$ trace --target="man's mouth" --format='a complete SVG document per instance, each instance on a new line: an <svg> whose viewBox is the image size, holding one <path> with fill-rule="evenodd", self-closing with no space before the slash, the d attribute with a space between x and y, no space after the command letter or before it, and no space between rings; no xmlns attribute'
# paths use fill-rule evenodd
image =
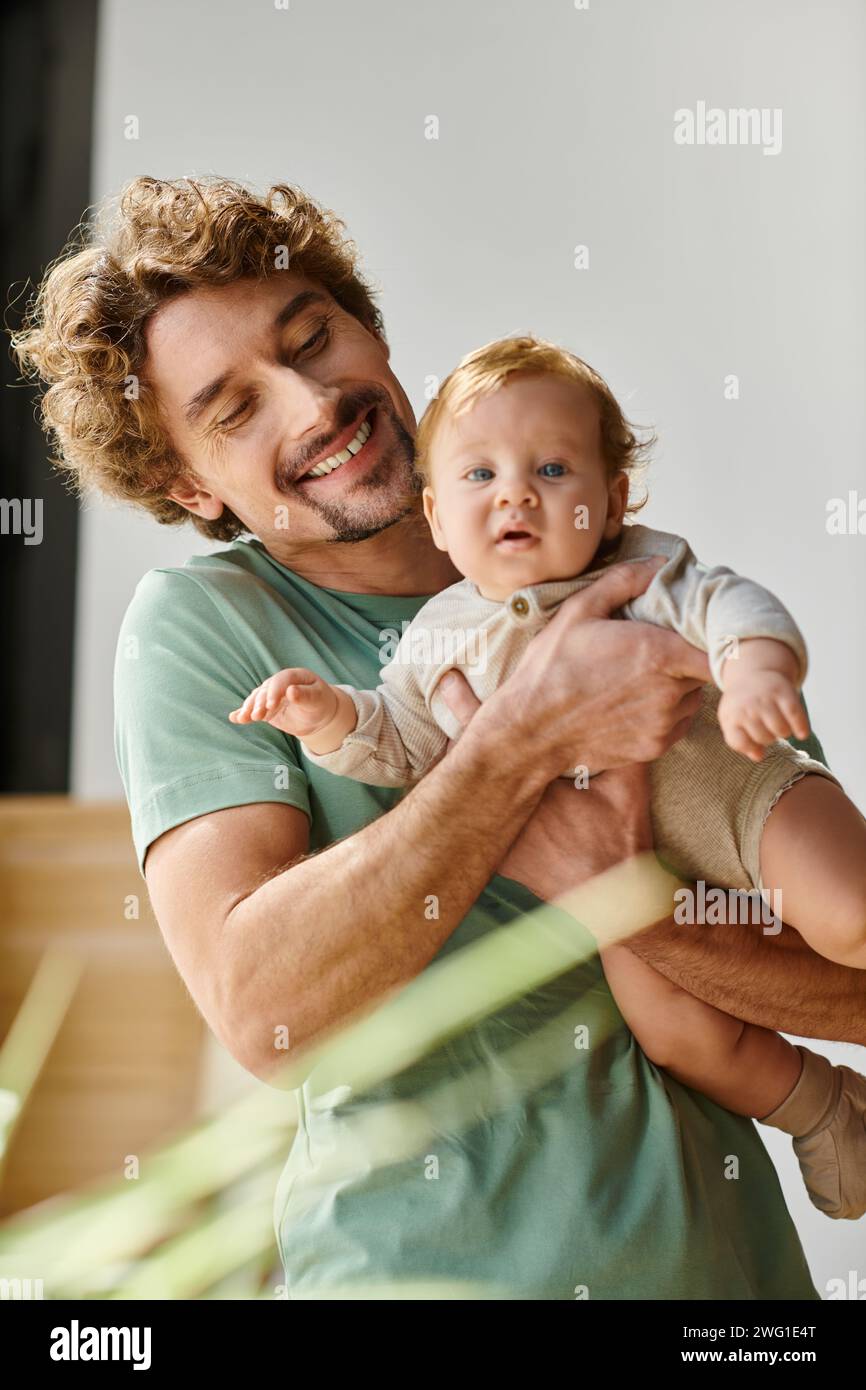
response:
<svg viewBox="0 0 866 1390"><path fill-rule="evenodd" d="M338 448L326 457L317 461L295 479L296 483L317 483L335 472L346 469L346 464L350 465L348 472L354 473L361 464L367 462L370 451L368 441L375 432L378 415L377 408L373 407L368 411L349 438L343 440Z"/></svg>

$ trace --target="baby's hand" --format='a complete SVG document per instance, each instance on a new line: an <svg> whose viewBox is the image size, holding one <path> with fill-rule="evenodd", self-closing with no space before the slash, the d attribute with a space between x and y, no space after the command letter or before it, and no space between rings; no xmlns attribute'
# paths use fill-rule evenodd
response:
<svg viewBox="0 0 866 1390"><path fill-rule="evenodd" d="M763 760L765 748L778 739L785 739L792 735L799 739L806 739L811 731L795 684L785 675L775 669L743 670L730 678L725 674L726 688L719 703L717 716L725 740L729 747L756 762Z"/></svg>
<svg viewBox="0 0 866 1390"><path fill-rule="evenodd" d="M337 692L324 680L312 671L305 668L289 668L276 673L252 691L240 707L229 714L229 721L241 724L258 721L266 721L287 734L303 739L314 735L334 719L339 707Z"/></svg>

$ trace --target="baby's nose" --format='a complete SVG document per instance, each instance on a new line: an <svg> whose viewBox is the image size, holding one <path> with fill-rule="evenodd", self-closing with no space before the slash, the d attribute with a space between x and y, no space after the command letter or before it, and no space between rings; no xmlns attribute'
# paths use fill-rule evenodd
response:
<svg viewBox="0 0 866 1390"><path fill-rule="evenodd" d="M526 505L531 506L537 505L538 498L537 493L531 482L527 480L512 479L502 481L497 493L497 505L501 507Z"/></svg>

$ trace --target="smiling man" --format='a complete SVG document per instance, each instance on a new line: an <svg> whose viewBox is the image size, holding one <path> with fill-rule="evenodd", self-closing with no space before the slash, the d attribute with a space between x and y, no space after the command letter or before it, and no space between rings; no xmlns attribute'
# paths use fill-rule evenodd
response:
<svg viewBox="0 0 866 1390"><path fill-rule="evenodd" d="M323 291L305 284L298 274L276 272L265 282L243 280L169 303L146 331L152 368L149 379L162 406L173 443L184 456L207 462L219 470L221 496L197 488L175 489L170 496L206 520L218 520L226 506L243 510L247 527L258 535L273 535L281 520L287 523L283 558L321 546L322 541L352 543L368 539L413 511L413 492L411 408L387 364L386 344ZM334 382L315 373L294 396L297 442L288 442L279 421L287 369L325 359L336 374ZM230 455L239 490L236 496L228 470L219 467ZM190 386L209 376L215 374L186 398ZM246 490L255 482L251 515Z"/></svg>
<svg viewBox="0 0 866 1390"><path fill-rule="evenodd" d="M570 601L511 678L479 709L454 675L448 697L466 733L409 794L341 780L306 762L301 747L267 724L238 727L227 718L254 685L286 665L311 666L332 682L376 685L385 635L412 618L427 598L459 578L424 523L413 465L414 411L392 368L380 314L339 221L298 190L279 185L260 198L230 181L170 182L141 177L125 190L106 238L69 255L48 275L17 346L21 360L47 382L43 411L64 465L80 483L139 505L164 525L187 521L224 548L143 576L121 625L115 670L116 744L140 866L171 955L209 1026L247 1069L267 1079L286 1055L274 1041L287 1035L294 1055L387 996L406 989L431 965L650 845L646 766L686 731L708 675L705 657L669 632L609 618L650 581L653 566L618 567ZM355 1096L339 1085L323 1097L311 1078L297 1093L299 1128L276 1199L275 1222L291 1297L327 1296L338 1288L461 1288L490 1296L541 1298L817 1298L772 1165L753 1125L674 1082L647 1062L617 1011L586 932L588 959ZM808 1035L866 1039L858 974L816 956L789 930L774 942L746 926L698 939L662 920L632 944L666 975L741 1017ZM558 774L576 753L597 776L591 796L577 796ZM375 1105L391 1124L391 1144L363 1121ZM588 1028L590 1049L575 1050L576 1026Z"/></svg>

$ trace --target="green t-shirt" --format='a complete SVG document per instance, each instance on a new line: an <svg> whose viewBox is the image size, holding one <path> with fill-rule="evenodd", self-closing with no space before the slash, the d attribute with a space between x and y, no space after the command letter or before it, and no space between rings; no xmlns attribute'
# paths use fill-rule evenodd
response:
<svg viewBox="0 0 866 1390"><path fill-rule="evenodd" d="M275 1198L275 1226L291 1298L315 1298L393 1286L435 1297L438 1284L458 1284L467 1296L543 1299L818 1299L773 1166L753 1123L715 1105L652 1065L635 1042L610 995L597 953L471 1027L365 1093L316 1103L304 1085L296 1094L301 1119ZM307 763L300 745L268 725L234 726L226 717L263 678L286 666L309 666L334 682L376 686L384 635L412 619L425 598L360 595L315 586L274 561L257 540L239 540L216 554L192 557L183 567L150 570L140 581L121 626L115 667L116 753L128 800L140 869L149 844L176 824L229 806L284 801L310 816L312 850L354 833L393 806L403 792L353 783ZM496 876L437 955L435 963L541 906L528 889ZM393 1126L390 1152L357 1128L374 1104ZM407 1158L403 1141L420 1115L422 1137ZM595 1042L588 1049L575 1046L575 1030L582 1022Z"/></svg>

